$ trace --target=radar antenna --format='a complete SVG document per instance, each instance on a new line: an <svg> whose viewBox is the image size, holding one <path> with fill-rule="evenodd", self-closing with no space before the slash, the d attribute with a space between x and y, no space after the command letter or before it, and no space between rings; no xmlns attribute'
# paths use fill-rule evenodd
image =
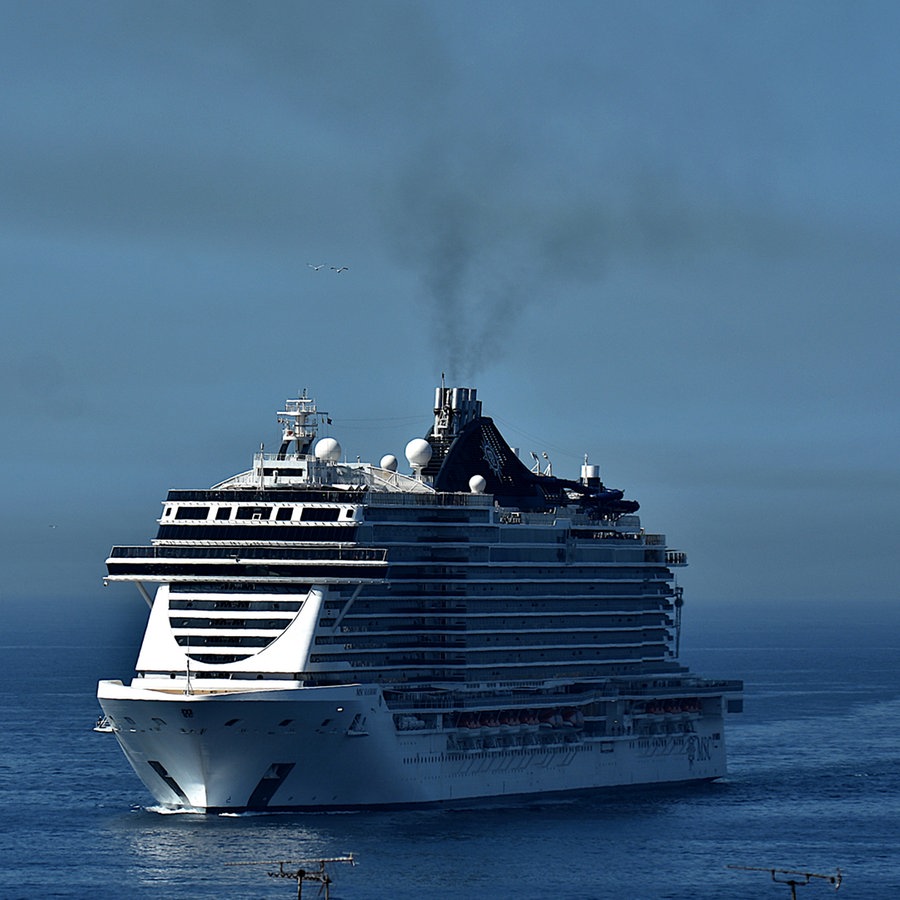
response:
<svg viewBox="0 0 900 900"><path fill-rule="evenodd" d="M291 444L295 443L295 453L299 455L308 454L317 434L317 428L321 421L331 424L331 420L326 413L318 410L314 399L309 397L305 387L298 398L286 400L286 408L278 413L278 423L283 426L282 442L278 454L278 459L286 458Z"/></svg>
<svg viewBox="0 0 900 900"><path fill-rule="evenodd" d="M530 451L530 455L534 461L531 471L536 474L540 474L548 476L552 476L552 463L547 452L542 450L541 457L540 459L534 451ZM542 470L542 465L541 458L545 461L546 465Z"/></svg>
<svg viewBox="0 0 900 900"><path fill-rule="evenodd" d="M835 875L831 875L774 868L728 865L727 868L735 870L748 871L769 872L772 882L788 885L791 893L791 900L797 899L796 887L810 884L813 879L818 879L826 881L832 885L835 890L839 889L842 882L842 873L838 866Z"/></svg>

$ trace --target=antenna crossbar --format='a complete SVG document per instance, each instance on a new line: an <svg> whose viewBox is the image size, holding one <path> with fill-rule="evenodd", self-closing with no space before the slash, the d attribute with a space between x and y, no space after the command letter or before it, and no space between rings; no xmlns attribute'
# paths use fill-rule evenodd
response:
<svg viewBox="0 0 900 900"><path fill-rule="evenodd" d="M729 869L744 871L765 872L769 874L773 882L789 886L792 900L796 900L796 887L810 884L815 879L826 881L838 891L842 881L842 873L838 866L835 875L817 873L802 871L763 867L728 865Z"/></svg>
<svg viewBox="0 0 900 900"><path fill-rule="evenodd" d="M311 859L264 861L252 861L225 863L230 866L254 865L278 866L278 870L267 872L269 877L286 878L297 881L297 898L300 900L302 893L302 886L304 882L318 883L320 887L320 892L324 891L325 900L329 898L332 879L326 870L326 865L332 863L347 863L351 865L355 865L354 855L350 854L346 856Z"/></svg>

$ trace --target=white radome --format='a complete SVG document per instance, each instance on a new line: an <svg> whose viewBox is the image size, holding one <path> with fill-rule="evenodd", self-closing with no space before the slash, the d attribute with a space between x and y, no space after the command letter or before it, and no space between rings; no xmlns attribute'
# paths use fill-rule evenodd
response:
<svg viewBox="0 0 900 900"><path fill-rule="evenodd" d="M335 438L329 437L320 439L316 444L314 452L317 459L324 461L337 462L340 458L342 454L342 449L340 444Z"/></svg>
<svg viewBox="0 0 900 900"><path fill-rule="evenodd" d="M471 477L468 482L470 491L471 493L480 494L484 492L487 483L484 477L476 474Z"/></svg>
<svg viewBox="0 0 900 900"><path fill-rule="evenodd" d="M380 459L380 467L388 471L395 472L398 467L398 459L392 454L387 454Z"/></svg>
<svg viewBox="0 0 900 900"><path fill-rule="evenodd" d="M411 467L415 469L424 468L428 463L432 456L432 449L429 443L420 437L412 440L406 445L405 452L406 457Z"/></svg>

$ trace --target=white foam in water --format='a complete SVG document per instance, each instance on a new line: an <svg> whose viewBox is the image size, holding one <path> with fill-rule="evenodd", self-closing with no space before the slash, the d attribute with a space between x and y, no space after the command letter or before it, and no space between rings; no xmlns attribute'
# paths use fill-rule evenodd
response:
<svg viewBox="0 0 900 900"><path fill-rule="evenodd" d="M179 808L175 809L167 807L155 805L139 807L145 811L161 815L178 815L182 814L189 815L205 815L204 811L196 808Z"/></svg>

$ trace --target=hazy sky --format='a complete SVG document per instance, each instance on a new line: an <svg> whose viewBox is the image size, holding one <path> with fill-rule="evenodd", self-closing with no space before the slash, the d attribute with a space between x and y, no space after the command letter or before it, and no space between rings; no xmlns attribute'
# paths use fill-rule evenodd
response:
<svg viewBox="0 0 900 900"><path fill-rule="evenodd" d="M601 466L604 480L641 502L644 524L688 552L691 567L678 575L690 602L897 597L900 476L898 321L900 217L897 41L900 3L884 2L272 2L16 3L0 3L0 288L2 295L0 428L7 487L2 511L0 597L6 602L69 600L70 616L90 597L141 604L132 588L100 586L110 545L148 542L167 488L205 487L247 467L260 441L275 445L279 404L305 385L329 414L347 456L377 459L427 431L439 376L474 387L512 445L550 454L556 474L576 478L584 453ZM339 275L308 263L350 267Z"/></svg>

